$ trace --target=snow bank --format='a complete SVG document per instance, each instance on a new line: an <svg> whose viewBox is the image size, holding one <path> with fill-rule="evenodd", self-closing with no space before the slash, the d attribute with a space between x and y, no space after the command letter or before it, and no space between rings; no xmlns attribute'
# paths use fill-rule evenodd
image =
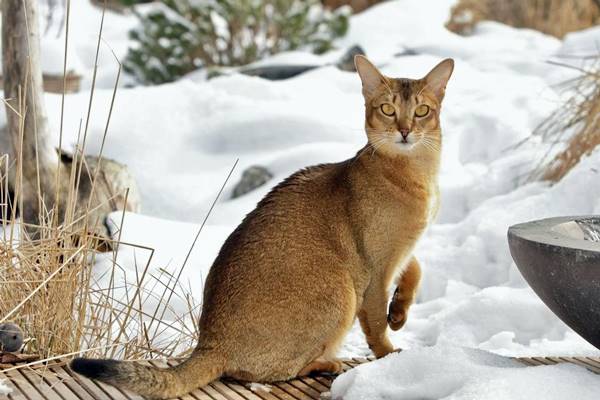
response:
<svg viewBox="0 0 600 400"><path fill-rule="evenodd" d="M583 368L572 364L547 366L527 367L513 360L482 351L450 346L436 346L427 348L413 349L390 355L380 360L359 366L340 376L333 383L331 389L332 399L357 400L399 399L410 400L424 399L483 400L527 400L531 399L560 400L568 398L575 398L579 400L596 400L600 391L600 383L597 376Z"/></svg>

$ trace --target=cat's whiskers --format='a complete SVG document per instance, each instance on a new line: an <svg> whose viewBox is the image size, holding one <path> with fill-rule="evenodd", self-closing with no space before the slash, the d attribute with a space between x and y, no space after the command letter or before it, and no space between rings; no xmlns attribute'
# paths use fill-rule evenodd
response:
<svg viewBox="0 0 600 400"><path fill-rule="evenodd" d="M374 145L376 145L381 140L383 140L381 138L377 138L374 142L369 141L366 146L361 149L357 154L353 161L350 164L350 166L354 165L369 149L373 149L374 151Z"/></svg>
<svg viewBox="0 0 600 400"><path fill-rule="evenodd" d="M428 149L438 153L441 148L441 144L439 139L426 136L423 136L420 141L421 144Z"/></svg>
<svg viewBox="0 0 600 400"><path fill-rule="evenodd" d="M384 145L389 143L389 140L387 140L394 137L391 135L385 135L384 137L380 138L379 139L375 144L373 147L373 150L371 154L371 157L374 157L373 156L377 150L381 148Z"/></svg>

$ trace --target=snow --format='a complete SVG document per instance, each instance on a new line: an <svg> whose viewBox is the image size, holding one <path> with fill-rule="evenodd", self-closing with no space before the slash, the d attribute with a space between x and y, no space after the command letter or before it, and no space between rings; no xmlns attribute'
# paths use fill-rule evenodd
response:
<svg viewBox="0 0 600 400"><path fill-rule="evenodd" d="M264 384L253 382L249 385L251 391L254 392L270 393L272 390L272 386L268 385L269 384Z"/></svg>
<svg viewBox="0 0 600 400"><path fill-rule="evenodd" d="M0 380L0 395L7 395L11 393L12 393L12 389L7 386L3 380Z"/></svg>
<svg viewBox="0 0 600 400"><path fill-rule="evenodd" d="M455 373L440 390L464 399L489 387L489 398L514 398L508 381L530 393L517 371L533 381L532 388L556 387L541 375L573 377L573 382L590 379L572 367L527 368L499 367L500 359L454 348L459 345L505 355L599 355L596 350L553 315L526 284L511 259L505 233L511 224L550 216L600 214L599 151L582 161L570 174L554 186L525 179L547 151L549 144L535 139L518 148L513 146L529 136L539 123L553 112L565 95L556 84L573 77L575 72L546 62L570 54L586 53L600 42L600 29L594 28L570 34L562 41L532 30L516 29L494 22L481 22L470 37L460 37L442 27L454 0L398 0L385 2L353 17L348 35L338 42L339 50L320 56L298 52L280 54L255 65L306 64L322 66L292 79L274 82L238 74L207 80L198 72L176 82L153 87L129 87L126 77L118 91L104 155L128 164L141 189L144 214L125 214L122 241L156 249L149 269L175 271L181 267L201 223L232 165L239 159L236 170L201 233L181 276L200 302L204 278L223 241L270 188L297 169L317 163L339 161L353 156L365 141L363 100L357 75L330 66L344 50L358 43L386 75L420 78L444 57L455 57L456 69L449 83L442 116L444 143L440 180L441 208L438 218L415 249L424 271L418 298L403 329L389 334L396 347L415 349L377 363L384 370L406 369L421 356L433 362L420 368L422 384L429 373L434 375L442 353L448 352L448 369L455 363L472 372L477 365L486 370L480 374ZM117 68L111 49L122 59L129 44L126 33L136 22L133 16L107 13L86 151L97 153L105 126ZM101 12L86 1L72 2L72 30L70 58L77 61L89 89ZM75 143L80 122L86 118L89 92L67 95L64 140L68 147ZM237 199L229 198L245 167L258 164L267 167L275 176L264 186ZM150 252L122 244L117 261L129 277L150 258ZM371 354L356 323L340 349L340 356ZM46 95L50 123L58 139L61 95ZM112 255L105 255L95 267L99 274L110 265ZM173 312L186 312L185 301L173 296ZM122 215L119 211L110 217L117 226ZM49 46L43 54L60 54ZM54 58L48 64L63 65Z"/></svg>
<svg viewBox="0 0 600 400"><path fill-rule="evenodd" d="M569 364L529 367L506 358L478 350L449 346L436 346L406 350L397 354L390 355L379 361L359 366L344 374L335 380L331 388L331 399L336 400L370 400L397 399L414 400L418 399L487 400L525 400L532 399L559 400L567 398L576 398L580 400L596 400L600 391L600 382L594 374L581 367Z"/></svg>

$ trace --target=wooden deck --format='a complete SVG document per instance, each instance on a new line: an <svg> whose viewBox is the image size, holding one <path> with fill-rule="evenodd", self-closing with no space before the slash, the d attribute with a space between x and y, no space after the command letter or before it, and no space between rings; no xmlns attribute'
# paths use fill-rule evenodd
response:
<svg viewBox="0 0 600 400"><path fill-rule="evenodd" d="M14 392L7 397L12 400L141 400L142 397L126 393L113 387L92 381L73 374L66 366L66 361L49 362L49 364L9 371L0 369L0 379L7 379ZM267 390L260 388L251 390L248 384L231 380L223 380L214 382L207 386L181 398L181 400L304 400L327 398L326 394L322 397L322 393L328 393L334 377L328 376L315 376L269 385ZM600 357L534 357L532 358L517 358L518 361L531 366L550 365L558 363L571 363L579 365L595 373L600 374ZM372 359L348 359L344 361L345 371ZM165 363L153 362L156 366L165 366Z"/></svg>

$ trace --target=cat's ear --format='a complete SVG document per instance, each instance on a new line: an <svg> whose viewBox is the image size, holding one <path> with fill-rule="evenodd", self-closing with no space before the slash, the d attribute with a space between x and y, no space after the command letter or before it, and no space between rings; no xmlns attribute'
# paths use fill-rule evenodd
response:
<svg viewBox="0 0 600 400"><path fill-rule="evenodd" d="M363 93L366 97L370 97L373 93L386 79L372 63L365 57L361 55L356 55L354 59L356 69L361 79L362 83Z"/></svg>
<svg viewBox="0 0 600 400"><path fill-rule="evenodd" d="M454 67L454 60L449 58L442 61L433 68L424 78L427 83L427 87L431 90L441 99L444 95L446 86L449 79L453 71Z"/></svg>

